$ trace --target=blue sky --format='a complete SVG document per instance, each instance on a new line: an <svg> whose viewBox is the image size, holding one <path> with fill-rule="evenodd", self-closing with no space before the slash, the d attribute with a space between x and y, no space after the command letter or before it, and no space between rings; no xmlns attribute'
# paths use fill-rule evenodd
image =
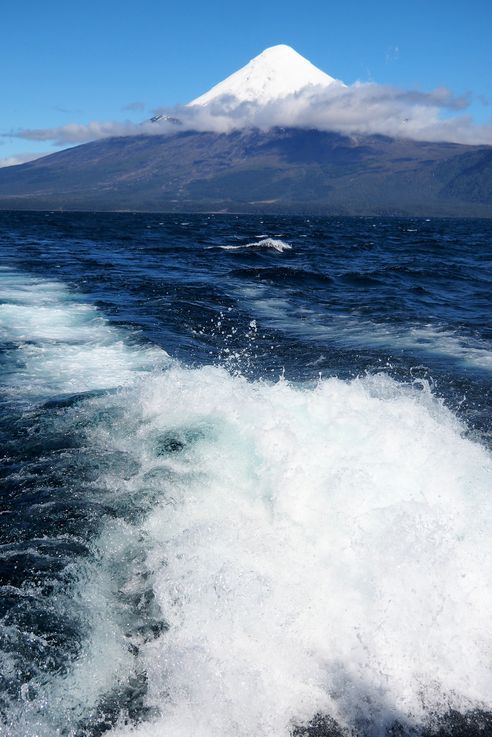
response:
<svg viewBox="0 0 492 737"><path fill-rule="evenodd" d="M423 91L445 86L458 95L471 94L470 112L479 123L492 119L492 61L490 33L492 26L492 2L483 0L453 3L448 0L383 0L372 2L340 2L320 1L224 3L190 0L179 3L141 1L90 0L82 4L49 0L28 2L5 4L2 9L0 55L2 74L1 88L0 132L4 134L21 129L49 128L75 122L115 120L143 120L155 108L189 101L241 66L266 47L286 42L328 73L350 84L358 79ZM32 151L53 151L50 142L20 140L3 135L0 141L0 158ZM141 103L145 108L130 110L124 108L132 103Z"/></svg>

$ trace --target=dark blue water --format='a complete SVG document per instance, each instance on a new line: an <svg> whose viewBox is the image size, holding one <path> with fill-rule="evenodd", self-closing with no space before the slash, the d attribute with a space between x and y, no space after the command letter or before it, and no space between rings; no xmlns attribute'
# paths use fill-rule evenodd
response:
<svg viewBox="0 0 492 737"><path fill-rule="evenodd" d="M118 214L0 213L0 272L2 496L1 735L193 735L197 737L349 734L482 734L491 729L492 657L490 580L492 349L492 223L488 221Z"/></svg>

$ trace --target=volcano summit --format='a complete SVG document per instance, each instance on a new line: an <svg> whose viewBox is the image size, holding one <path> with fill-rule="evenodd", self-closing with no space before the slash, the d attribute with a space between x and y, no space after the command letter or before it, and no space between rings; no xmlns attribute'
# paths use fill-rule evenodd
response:
<svg viewBox="0 0 492 737"><path fill-rule="evenodd" d="M262 105L273 102L306 89L319 87L325 89L334 85L345 85L319 69L287 45L278 45L265 50L240 69L191 102L190 106L202 106L233 99L238 103L251 102Z"/></svg>

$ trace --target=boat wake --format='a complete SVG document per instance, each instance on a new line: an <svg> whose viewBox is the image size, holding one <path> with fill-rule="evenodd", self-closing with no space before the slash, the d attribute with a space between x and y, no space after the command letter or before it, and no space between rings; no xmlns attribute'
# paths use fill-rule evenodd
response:
<svg viewBox="0 0 492 737"><path fill-rule="evenodd" d="M252 381L216 366L188 369L156 349L134 343L110 326L93 308L83 308L62 286L3 270L3 325L9 370L3 390L13 413L23 390L17 437L11 429L7 478L19 492L15 504L25 504L23 527L2 550L2 564L28 556L24 579L11 569L2 593L11 604L2 617L2 672L6 685L2 729L11 737L108 734L120 737L286 737L303 732L318 714L348 734L382 735L399 724L400 734L422 734L450 714L492 710L490 542L492 459L484 447L467 439L458 420L433 396L426 382L401 385L383 374L347 381L334 378L306 384ZM42 306L20 330L12 312L35 299ZM52 621L66 622L62 635L55 636ZM26 518L36 525L27 537Z"/></svg>

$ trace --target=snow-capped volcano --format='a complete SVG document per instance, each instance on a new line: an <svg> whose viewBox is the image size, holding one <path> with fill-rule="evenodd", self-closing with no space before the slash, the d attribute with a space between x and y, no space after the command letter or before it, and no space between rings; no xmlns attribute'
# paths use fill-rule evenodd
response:
<svg viewBox="0 0 492 737"><path fill-rule="evenodd" d="M207 92L189 103L190 106L206 106L221 98L231 98L235 104L246 102L252 102L263 105L298 92L308 87L316 86L327 87L334 85L344 85L315 66L292 48L286 45L276 45L265 50L240 69L213 87Z"/></svg>

